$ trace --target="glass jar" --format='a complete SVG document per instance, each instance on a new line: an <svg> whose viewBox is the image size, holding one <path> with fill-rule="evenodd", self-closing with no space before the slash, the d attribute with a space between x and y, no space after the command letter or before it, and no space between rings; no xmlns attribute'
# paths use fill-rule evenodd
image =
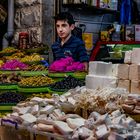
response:
<svg viewBox="0 0 140 140"><path fill-rule="evenodd" d="M19 48L22 49L26 49L29 43L29 33L27 32L20 32L19 35Z"/></svg>

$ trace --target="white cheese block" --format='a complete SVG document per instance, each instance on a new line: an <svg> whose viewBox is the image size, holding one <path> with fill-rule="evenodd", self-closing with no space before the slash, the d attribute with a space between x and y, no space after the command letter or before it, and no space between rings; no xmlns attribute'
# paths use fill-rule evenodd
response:
<svg viewBox="0 0 140 140"><path fill-rule="evenodd" d="M112 122L113 124L117 124L122 125L123 124L126 117L123 113L122 115L115 118L113 118Z"/></svg>
<svg viewBox="0 0 140 140"><path fill-rule="evenodd" d="M140 64L131 64L130 66L129 75L129 79L132 80L140 80Z"/></svg>
<svg viewBox="0 0 140 140"><path fill-rule="evenodd" d="M117 77L118 77L118 65L120 64L113 64L112 67L112 76Z"/></svg>
<svg viewBox="0 0 140 140"><path fill-rule="evenodd" d="M52 112L54 112L52 111L56 108L52 105L47 105L47 106L41 109L40 112L42 114L50 114Z"/></svg>
<svg viewBox="0 0 140 140"><path fill-rule="evenodd" d="M72 104L73 105L77 104L76 103L76 100L72 97L68 97L68 102Z"/></svg>
<svg viewBox="0 0 140 140"><path fill-rule="evenodd" d="M106 138L109 134L109 130L108 132L106 125L102 124L104 125L101 125L97 127L97 131L95 132L97 137L97 138L102 139L104 138L105 140Z"/></svg>
<svg viewBox="0 0 140 140"><path fill-rule="evenodd" d="M69 92L67 92L60 96L65 96L66 97L71 96L72 93L68 91Z"/></svg>
<svg viewBox="0 0 140 140"><path fill-rule="evenodd" d="M124 63L129 64L131 64L132 60L132 51L127 51L125 52Z"/></svg>
<svg viewBox="0 0 140 140"><path fill-rule="evenodd" d="M120 116L121 116L121 114L120 110L115 110L117 111L113 111L111 114L112 117L114 118Z"/></svg>
<svg viewBox="0 0 140 140"><path fill-rule="evenodd" d="M73 132L73 129L70 128L67 123L60 121L54 121L54 127L55 127L64 135L65 135L69 134Z"/></svg>
<svg viewBox="0 0 140 140"><path fill-rule="evenodd" d="M130 80L124 80L120 79L119 81L118 79L118 86L119 88L123 88L128 89L126 90L130 92Z"/></svg>
<svg viewBox="0 0 140 140"><path fill-rule="evenodd" d="M129 79L129 65L127 64L114 64L112 68L112 75L120 79L127 79L125 80Z"/></svg>
<svg viewBox="0 0 140 140"><path fill-rule="evenodd" d="M50 99L46 98L43 100L49 104L54 104L55 102L56 101L52 98Z"/></svg>
<svg viewBox="0 0 140 140"><path fill-rule="evenodd" d="M126 136L124 135L119 134L115 132L111 132L108 138L108 140L125 140L126 138Z"/></svg>
<svg viewBox="0 0 140 140"><path fill-rule="evenodd" d="M43 115L40 115L37 119L36 123L41 123L49 125L53 123L53 120L49 118L48 119L46 114L41 114Z"/></svg>
<svg viewBox="0 0 140 140"><path fill-rule="evenodd" d="M92 130L89 129L83 126L84 127L80 127L78 130L79 138L76 140L79 140L80 137L82 140L87 140L87 138L94 135Z"/></svg>
<svg viewBox="0 0 140 140"><path fill-rule="evenodd" d="M49 132L53 132L54 130L53 125L48 125L40 123L37 125L37 129L41 131Z"/></svg>
<svg viewBox="0 0 140 140"><path fill-rule="evenodd" d="M140 100L140 95L138 94L129 94L128 97L129 100L137 99L135 100L138 101Z"/></svg>
<svg viewBox="0 0 140 140"><path fill-rule="evenodd" d="M21 107L25 107L26 105L26 103L25 102L21 103L23 102L19 103L15 106Z"/></svg>
<svg viewBox="0 0 140 140"><path fill-rule="evenodd" d="M39 105L34 105L31 110L31 114L36 115L39 111Z"/></svg>
<svg viewBox="0 0 140 140"><path fill-rule="evenodd" d="M136 81L132 80L131 83L131 93L135 93L140 94L140 81Z"/></svg>
<svg viewBox="0 0 140 140"><path fill-rule="evenodd" d="M108 76L112 76L112 63L108 63L99 61L90 61L89 64L89 74L92 75L99 75Z"/></svg>
<svg viewBox="0 0 140 140"><path fill-rule="evenodd" d="M20 108L19 113L20 114L25 114L30 112L31 111L31 107L29 105L28 107L24 107Z"/></svg>
<svg viewBox="0 0 140 140"><path fill-rule="evenodd" d="M111 125L112 124L111 119L108 114L103 114L105 115L101 115L96 122L98 122L98 124L103 122L107 125Z"/></svg>
<svg viewBox="0 0 140 140"><path fill-rule="evenodd" d="M117 78L112 76L103 76L91 75L87 75L86 78L86 88L91 89L101 89L105 87L109 87L116 88L117 86Z"/></svg>
<svg viewBox="0 0 140 140"><path fill-rule="evenodd" d="M26 102L26 106L33 106L38 104L38 102L30 101L28 102Z"/></svg>
<svg viewBox="0 0 140 140"><path fill-rule="evenodd" d="M57 117L61 117L65 114L63 113L61 113L63 112L59 109L55 109L53 112L53 116L54 115Z"/></svg>
<svg viewBox="0 0 140 140"><path fill-rule="evenodd" d="M13 105L12 109L14 112L18 112L19 114L20 108L21 107L14 106Z"/></svg>
<svg viewBox="0 0 140 140"><path fill-rule="evenodd" d="M29 122L27 123L32 123L36 122L37 118L31 114L29 113L22 115L19 117L24 121Z"/></svg>
<svg viewBox="0 0 140 140"><path fill-rule="evenodd" d="M37 102L41 102L45 99L38 97L34 97L30 100L33 101Z"/></svg>
<svg viewBox="0 0 140 140"><path fill-rule="evenodd" d="M20 115L16 112L15 112L9 115L17 117Z"/></svg>
<svg viewBox="0 0 140 140"><path fill-rule="evenodd" d="M137 125L136 121L129 117L128 116L124 124L126 127L131 127L129 126L133 127L136 127L136 123Z"/></svg>
<svg viewBox="0 0 140 140"><path fill-rule="evenodd" d="M65 96L61 95L59 101L64 102L68 101L67 100L67 98Z"/></svg>
<svg viewBox="0 0 140 140"><path fill-rule="evenodd" d="M78 127L83 126L85 122L85 119L81 118L77 118L73 119L72 118L68 118L66 121L70 128L74 129Z"/></svg>
<svg viewBox="0 0 140 140"><path fill-rule="evenodd" d="M133 48L132 53L132 63L137 64L139 64L140 62L140 48Z"/></svg>

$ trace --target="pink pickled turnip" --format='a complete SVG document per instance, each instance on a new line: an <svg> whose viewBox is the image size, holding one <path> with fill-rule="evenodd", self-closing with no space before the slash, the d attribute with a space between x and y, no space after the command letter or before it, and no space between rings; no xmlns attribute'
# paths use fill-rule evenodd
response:
<svg viewBox="0 0 140 140"><path fill-rule="evenodd" d="M50 65L49 70L49 71L60 72L77 71L84 71L85 67L84 64L83 64L79 62L74 62L73 58L69 57L66 58L62 58L59 60L57 60Z"/></svg>
<svg viewBox="0 0 140 140"><path fill-rule="evenodd" d="M77 66L77 70L80 71L84 71L85 69L85 65L82 63L81 63Z"/></svg>
<svg viewBox="0 0 140 140"><path fill-rule="evenodd" d="M10 60L6 62L6 63L2 65L1 69L4 70L18 70L16 69L22 70L27 69L28 65L25 64L17 60Z"/></svg>

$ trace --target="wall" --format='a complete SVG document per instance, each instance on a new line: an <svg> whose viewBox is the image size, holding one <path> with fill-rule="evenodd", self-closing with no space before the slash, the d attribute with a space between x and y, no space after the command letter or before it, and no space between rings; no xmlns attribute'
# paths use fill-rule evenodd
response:
<svg viewBox="0 0 140 140"><path fill-rule="evenodd" d="M54 6L55 8L55 0L51 1L45 0L21 0L15 0L15 19L14 17L15 25L15 30L14 41L17 45L18 44L19 32L25 31L29 32L30 36L30 43L42 43L46 44L50 47L54 40L54 25L53 18L55 11ZM50 59L52 59L51 52L51 48L50 51Z"/></svg>

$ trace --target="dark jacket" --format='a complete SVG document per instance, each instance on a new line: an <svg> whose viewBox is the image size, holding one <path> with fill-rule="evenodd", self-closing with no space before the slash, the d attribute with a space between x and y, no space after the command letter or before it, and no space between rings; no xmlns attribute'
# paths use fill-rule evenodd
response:
<svg viewBox="0 0 140 140"><path fill-rule="evenodd" d="M87 52L86 51L84 42L80 39L72 35L67 42L62 45L64 46L61 46L61 42L60 38L52 45L52 49L54 58L54 60L59 60L60 58L64 58L68 56L72 57L75 61L86 62L88 62L89 59L88 58Z"/></svg>

